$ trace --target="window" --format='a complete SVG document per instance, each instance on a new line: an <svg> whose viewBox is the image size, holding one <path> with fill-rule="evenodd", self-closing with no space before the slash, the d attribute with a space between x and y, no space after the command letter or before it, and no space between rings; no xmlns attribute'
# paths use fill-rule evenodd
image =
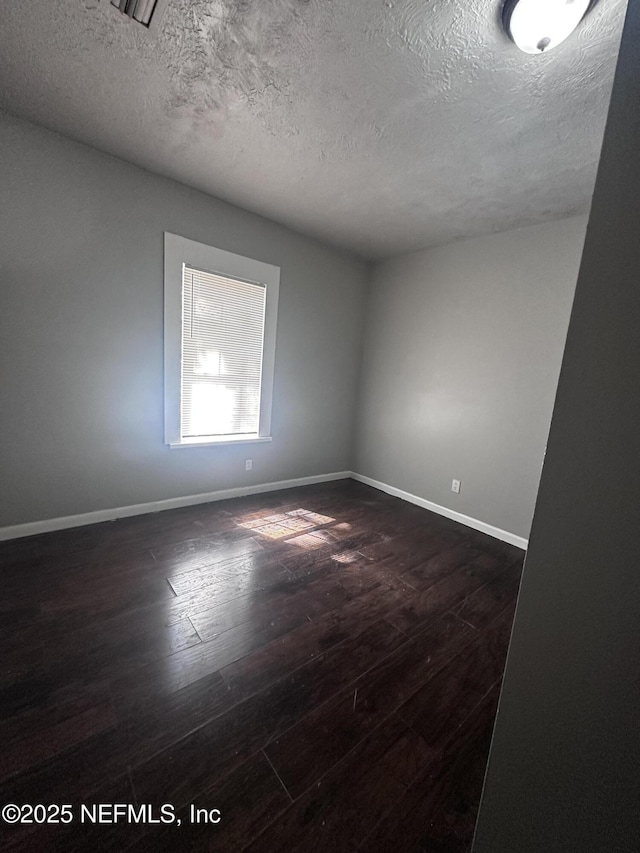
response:
<svg viewBox="0 0 640 853"><path fill-rule="evenodd" d="M165 442L174 447L247 441L270 440L271 408L280 268L165 233Z"/></svg>

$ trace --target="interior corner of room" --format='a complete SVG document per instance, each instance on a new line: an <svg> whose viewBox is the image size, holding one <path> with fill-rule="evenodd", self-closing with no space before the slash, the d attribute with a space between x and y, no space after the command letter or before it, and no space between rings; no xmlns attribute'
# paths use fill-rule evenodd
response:
<svg viewBox="0 0 640 853"><path fill-rule="evenodd" d="M255 487L353 472L373 484L478 524L492 534L527 541L586 226L585 215L459 242L371 264L6 113L2 114L3 228L3 440L2 526L6 537L240 493ZM246 446L198 447L174 456L163 442L162 240L166 228L277 265L281 270L271 443L252 446L253 471L245 472ZM450 492L453 477L463 482L459 495Z"/></svg>

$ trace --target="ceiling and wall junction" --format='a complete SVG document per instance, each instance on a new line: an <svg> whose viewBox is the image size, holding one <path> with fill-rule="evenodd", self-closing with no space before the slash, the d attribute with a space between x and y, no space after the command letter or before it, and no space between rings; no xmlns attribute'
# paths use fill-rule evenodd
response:
<svg viewBox="0 0 640 853"><path fill-rule="evenodd" d="M521 54L502 30L497 0L269 0L163 0L150 30L130 20L105 0L25 0L4 5L0 35L1 107L129 161L370 259L587 211L592 192L625 6L624 0L600 0L572 37L546 56Z"/></svg>

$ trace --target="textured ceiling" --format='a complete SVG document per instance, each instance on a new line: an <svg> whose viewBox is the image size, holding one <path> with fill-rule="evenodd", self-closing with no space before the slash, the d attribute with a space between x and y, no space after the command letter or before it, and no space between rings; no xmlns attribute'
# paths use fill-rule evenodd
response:
<svg viewBox="0 0 640 853"><path fill-rule="evenodd" d="M591 198L626 0L600 0L574 36L547 55L529 56L519 52L500 29L498 0L167 0L150 31L121 15L107 0L11 0L2 4L0 32L0 106L94 146L337 245L375 258L588 210Z"/></svg>

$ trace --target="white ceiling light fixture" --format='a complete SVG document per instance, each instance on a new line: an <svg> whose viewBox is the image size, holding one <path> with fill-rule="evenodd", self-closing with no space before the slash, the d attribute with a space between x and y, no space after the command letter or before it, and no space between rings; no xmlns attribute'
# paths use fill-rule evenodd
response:
<svg viewBox="0 0 640 853"><path fill-rule="evenodd" d="M594 0L505 0L502 13L503 24L507 33L519 48L526 53L533 54L547 52L562 42L573 32L589 10L594 4Z"/></svg>

